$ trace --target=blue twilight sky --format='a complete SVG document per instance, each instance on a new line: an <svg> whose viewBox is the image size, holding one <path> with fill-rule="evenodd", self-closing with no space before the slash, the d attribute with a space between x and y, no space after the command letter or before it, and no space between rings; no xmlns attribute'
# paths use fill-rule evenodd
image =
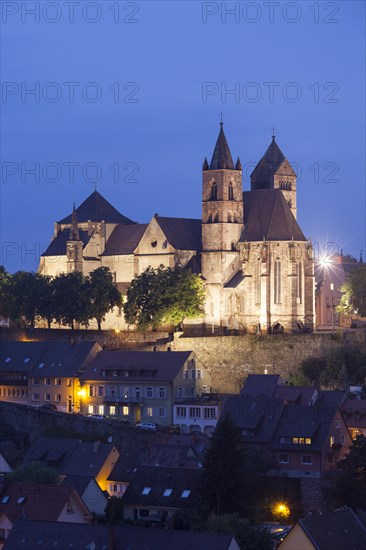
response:
<svg viewBox="0 0 366 550"><path fill-rule="evenodd" d="M365 51L365 2L292 2L108 1L1 1L1 262L9 271L37 269L38 257L52 237L53 223L71 212L73 202L80 204L93 190L97 179L97 189L123 214L139 222L148 222L154 214L198 218L201 214L201 165L205 156L211 157L219 128L220 114L223 110L224 127L233 157L240 156L244 169L244 189L249 189L249 174L270 143L273 124L280 149L298 171L298 219L306 236L311 237L319 252L342 249L358 258L361 249L365 249Z"/></svg>

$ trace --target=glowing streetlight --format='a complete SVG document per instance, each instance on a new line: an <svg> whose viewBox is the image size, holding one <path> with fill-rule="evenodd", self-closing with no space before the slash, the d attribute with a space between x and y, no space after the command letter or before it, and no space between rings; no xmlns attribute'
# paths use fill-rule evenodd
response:
<svg viewBox="0 0 366 550"><path fill-rule="evenodd" d="M290 510L286 503L282 502L279 502L274 505L272 510L274 515L279 517L282 519L287 519L290 515Z"/></svg>

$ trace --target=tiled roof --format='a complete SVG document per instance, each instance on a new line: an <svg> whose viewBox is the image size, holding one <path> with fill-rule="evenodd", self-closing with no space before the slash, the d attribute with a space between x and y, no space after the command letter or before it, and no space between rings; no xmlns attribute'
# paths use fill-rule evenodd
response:
<svg viewBox="0 0 366 550"><path fill-rule="evenodd" d="M14 526L10 533L4 550L50 550L54 548L58 550L91 550L106 550L113 544L113 550L195 550L199 549L222 550L240 550L231 534L207 532L194 532L168 529L135 527L124 525L111 526L105 525L89 525L40 521L19 520Z"/></svg>
<svg viewBox="0 0 366 550"><path fill-rule="evenodd" d="M315 402L317 394L318 393L316 388L312 386L300 386L280 385L275 388L274 398L280 399L288 403L295 403L299 405L311 405Z"/></svg>
<svg viewBox="0 0 366 550"><path fill-rule="evenodd" d="M220 130L212 157L210 165L210 170L227 169L234 170L234 165L231 154L224 132L223 127L223 123L220 123Z"/></svg>
<svg viewBox="0 0 366 550"><path fill-rule="evenodd" d="M125 492L122 498L124 504L144 506L161 506L165 508L172 508L191 507L195 505L198 497L201 478L201 470L193 468L186 468L151 466L139 466L136 471ZM169 494L164 495L164 492L170 489ZM184 498L184 491L187 491L187 496Z"/></svg>
<svg viewBox="0 0 366 550"><path fill-rule="evenodd" d="M92 477L97 477L108 457L114 448L114 444L95 442L79 442L61 468L59 472L63 475L72 475ZM118 456L116 451L116 461Z"/></svg>
<svg viewBox="0 0 366 550"><path fill-rule="evenodd" d="M34 461L39 461L48 466L52 463L53 467L57 468L63 465L79 442L77 439L68 438L48 437L40 436L30 445L25 454L24 459L24 463L28 463Z"/></svg>
<svg viewBox="0 0 366 550"><path fill-rule="evenodd" d="M137 448L131 445L121 449L120 455L108 478L109 481L122 482L128 482L133 477L134 471L137 466L141 464L147 452L143 449Z"/></svg>
<svg viewBox="0 0 366 550"><path fill-rule="evenodd" d="M264 237L268 241L306 241L306 239L292 213L280 189L263 189L243 193L245 219L244 220L244 229L241 236L240 241L262 241Z"/></svg>
<svg viewBox="0 0 366 550"><path fill-rule="evenodd" d="M190 467L197 468L199 465L199 460L197 454L192 445L188 442L184 444L172 443L162 443L154 444L150 447L149 452L144 461L145 465L155 466L178 467Z"/></svg>
<svg viewBox="0 0 366 550"><path fill-rule="evenodd" d="M240 393L242 395L247 395L253 397L257 397L261 395L264 395L269 398L273 398L275 390L278 385L282 383L280 375L262 374L249 374L246 379L243 387Z"/></svg>
<svg viewBox="0 0 366 550"><path fill-rule="evenodd" d="M361 550L366 548L366 529L354 512L349 508L345 508L330 512L326 512L318 515L310 515L303 519L299 520L299 523L317 550Z"/></svg>
<svg viewBox="0 0 366 550"><path fill-rule="evenodd" d="M25 518L31 520L56 521L70 498L72 498L77 501L87 515L87 509L74 489L68 486L56 485L27 484L25 483L13 482L5 485L0 495L0 516L4 513L13 522L18 519ZM21 504L17 499L26 498ZM4 503L6 497L10 497L8 501Z"/></svg>
<svg viewBox="0 0 366 550"><path fill-rule="evenodd" d="M156 220L166 237L169 243L177 250L191 250L200 251L202 248L202 221L197 219L176 218L156 216Z"/></svg>
<svg viewBox="0 0 366 550"><path fill-rule="evenodd" d="M76 210L76 214L78 223L84 223L89 221L104 221L107 223L131 224L136 223L121 214L101 195L95 190ZM71 224L72 218L72 213L58 222L61 224Z"/></svg>
<svg viewBox="0 0 366 550"><path fill-rule="evenodd" d="M66 228L58 232L56 237L52 240L45 251L42 255L46 257L53 256L62 256L66 255L67 251L67 243L70 239L70 229ZM83 244L83 248L86 246L90 239L90 236L87 231L82 230L78 229L79 237Z"/></svg>
<svg viewBox="0 0 366 550"><path fill-rule="evenodd" d="M224 286L224 288L235 288L239 286L239 285L244 279L245 278L242 272L243 271L238 271Z"/></svg>
<svg viewBox="0 0 366 550"><path fill-rule="evenodd" d="M138 245L148 225L146 224L133 224L129 225L119 225L115 227L107 241L105 249L101 256L114 256L119 255L132 254Z"/></svg>
<svg viewBox="0 0 366 550"><path fill-rule="evenodd" d="M0 373L3 371L23 372L28 373L35 364L46 348L48 344L45 342L0 342Z"/></svg>
<svg viewBox="0 0 366 550"><path fill-rule="evenodd" d="M78 371L87 361L92 359L101 348L98 343L85 341L72 344L65 342L48 342L44 350L31 371L31 376L52 377L71 377L76 375Z"/></svg>
<svg viewBox="0 0 366 550"><path fill-rule="evenodd" d="M263 156L258 163L252 173L250 177L257 177L261 178L261 175L265 180L269 180L276 173L286 173L287 175L296 176L296 175L288 161L286 159L275 140L273 137L272 141Z"/></svg>
<svg viewBox="0 0 366 550"><path fill-rule="evenodd" d="M104 350L99 353L91 364L87 366L80 378L83 380L118 380L118 376L114 377L112 373L102 376L102 370L121 370L120 376L123 377L126 370L128 373L127 380L152 381L173 381L182 367L189 357L192 351L166 352L144 352L132 351Z"/></svg>
<svg viewBox="0 0 366 550"><path fill-rule="evenodd" d="M196 254L192 256L188 262L184 267L184 269L190 269L192 273L196 274L200 274L201 272L201 256L200 254Z"/></svg>

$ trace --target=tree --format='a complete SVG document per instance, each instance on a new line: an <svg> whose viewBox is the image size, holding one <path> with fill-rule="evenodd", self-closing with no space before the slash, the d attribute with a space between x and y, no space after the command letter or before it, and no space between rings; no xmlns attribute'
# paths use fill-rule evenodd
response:
<svg viewBox="0 0 366 550"><path fill-rule="evenodd" d="M44 466L40 462L36 461L26 465L17 467L13 472L7 474L7 480L14 482L20 482L32 484L34 483L45 484L54 484L58 483L59 477L57 470Z"/></svg>
<svg viewBox="0 0 366 550"><path fill-rule="evenodd" d="M10 292L9 294L11 279L11 275L5 270L4 266L0 266L0 317L6 318L9 317L9 302Z"/></svg>
<svg viewBox="0 0 366 550"><path fill-rule="evenodd" d="M190 271L179 267L173 268L161 266L156 269L149 267L141 274L133 279L127 293L127 300L123 307L126 320L128 324L135 324L143 330L150 326L155 328L163 323L178 325L186 318L193 318L202 316L205 293L202 280Z"/></svg>
<svg viewBox="0 0 366 550"><path fill-rule="evenodd" d="M366 376L366 355L356 348L351 346L344 346L330 352L326 360L326 368L321 372L320 383L325 386L339 387L345 389L351 384L363 384Z"/></svg>
<svg viewBox="0 0 366 550"><path fill-rule="evenodd" d="M212 437L204 459L203 482L203 494L211 510L217 515L222 516L229 513L240 513L248 518L253 512L253 508L256 501L256 496L262 484L263 476L272 464L263 453L259 453L254 447L245 448L240 429L228 415L224 415L219 421Z"/></svg>
<svg viewBox="0 0 366 550"><path fill-rule="evenodd" d="M355 509L366 510L366 438L360 434L353 442L353 446L349 448L351 452L343 459L337 463L338 473L333 482L333 486L331 492L331 498L334 499L337 505L348 505Z"/></svg>
<svg viewBox="0 0 366 550"><path fill-rule="evenodd" d="M73 330L76 323L87 325L91 317L90 298L89 286L81 272L70 272L72 273L62 274L54 279L53 283L54 291L55 317L56 321L69 326Z"/></svg>
<svg viewBox="0 0 366 550"><path fill-rule="evenodd" d="M120 307L122 306L122 299L121 295L113 281L113 276L109 269L105 267L101 267L90 273L89 280L90 292L89 297L91 302L90 311L90 315L97 320L98 330L101 330L101 323L104 321L106 313L112 310L115 306Z"/></svg>
<svg viewBox="0 0 366 550"><path fill-rule="evenodd" d="M341 287L342 296L339 304L336 309L340 314L348 315L353 312L358 314L362 317L366 317L366 264L360 264L359 266L347 274L345 283Z"/></svg>
<svg viewBox="0 0 366 550"><path fill-rule="evenodd" d="M38 310L39 316L43 319L47 321L48 328L51 328L52 321L55 319L57 313L56 311L55 294L54 279L49 276L43 276L39 284L39 295Z"/></svg>
<svg viewBox="0 0 366 550"><path fill-rule="evenodd" d="M311 382L315 383L319 383L320 378L322 373L326 367L326 361L324 358L314 357L309 357L303 360L301 364L300 369L303 375Z"/></svg>
<svg viewBox="0 0 366 550"><path fill-rule="evenodd" d="M28 324L33 328L39 315L39 305L43 291L43 276L32 272L18 271L11 278L8 288L8 305L7 307L9 316L12 320L20 323L23 321Z"/></svg>

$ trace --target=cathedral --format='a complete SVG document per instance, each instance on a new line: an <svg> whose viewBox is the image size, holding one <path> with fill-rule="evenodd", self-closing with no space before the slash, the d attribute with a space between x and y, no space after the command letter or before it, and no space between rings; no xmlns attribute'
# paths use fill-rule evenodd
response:
<svg viewBox="0 0 366 550"><path fill-rule="evenodd" d="M261 334L312 331L315 321L313 248L310 241L305 238L297 222L296 174L276 143L275 136L251 175L251 190L243 193L242 180L242 167L239 159L234 163L221 122L220 130L210 163L205 157L202 170L202 219L191 219L154 216L148 224L136 223L120 213L96 191L69 215L54 224L54 238L40 259L39 274L56 276L63 272L80 271L85 275L102 265L111 269L120 292L125 296L131 280L150 266L181 266L201 275L205 283L206 297L204 318L189 322L210 332L244 333ZM122 311L116 308L106 316L103 328L127 329Z"/></svg>

